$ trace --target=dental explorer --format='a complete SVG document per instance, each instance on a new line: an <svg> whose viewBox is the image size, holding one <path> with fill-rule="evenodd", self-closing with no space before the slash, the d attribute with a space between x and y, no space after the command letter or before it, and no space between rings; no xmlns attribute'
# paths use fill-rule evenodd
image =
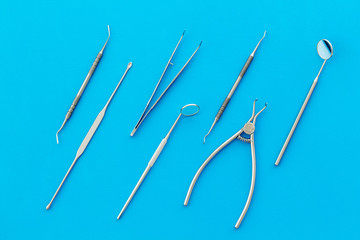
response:
<svg viewBox="0 0 360 240"><path fill-rule="evenodd" d="M297 116L289 133L281 150L275 163L275 165L279 165L280 162L282 157L293 134L302 115L312 94L317 83L320 75L326 62L333 54L333 48L331 44L328 40L324 39L323 39L318 42L317 46L317 50L319 55L324 61L322 65L318 74L313 82L309 91Z"/></svg>
<svg viewBox="0 0 360 240"><path fill-rule="evenodd" d="M168 61L162 74L153 91L152 95L151 95L141 116L131 133L130 136L133 136L139 127L148 115L154 108L161 99L163 96L183 71L194 56L200 47L202 43L202 40L189 59L176 75L170 83L166 88L161 94L160 96L150 108L149 107L151 101L154 96L156 91L166 72L169 66L174 64L171 61L185 33L185 30L182 35Z"/></svg>
<svg viewBox="0 0 360 240"><path fill-rule="evenodd" d="M62 124L60 128L57 132L56 134L56 138L57 144L59 144L58 135L66 123L70 118L85 89L87 85L103 55L104 50L107 44L110 37L110 28L108 24L108 37L105 43L100 51L97 55L97 56L92 65L87 75L78 92L69 109Z"/></svg>
<svg viewBox="0 0 360 240"><path fill-rule="evenodd" d="M209 131L205 136L203 142L204 144L206 139L206 138L210 133L212 130L214 126L221 117L226 108L228 104L238 85L245 74L252 61L257 50L260 44L264 38L266 34L266 31L265 31L263 36L260 40L256 46L254 50L250 55L247 60L238 76L230 91L222 104L217 114L216 115L214 120Z"/></svg>
<svg viewBox="0 0 360 240"><path fill-rule="evenodd" d="M198 113L200 109L198 105L194 104L187 104L181 108L180 113L169 131L166 136L161 142L150 160L145 170L141 176L131 194L127 200L121 211L116 219L120 219L121 215L123 214L127 207L130 202L148 173L154 164L166 144L171 133L182 115L185 116L192 116Z"/></svg>
<svg viewBox="0 0 360 240"><path fill-rule="evenodd" d="M253 104L253 110L251 118L247 122L242 129L241 129L217 148L204 162L198 170L193 179L188 190L184 203L185 206L187 206L193 189L195 185L198 178L203 170L216 154L234 140L238 139L246 143L251 143L252 168L252 172L250 190L247 199L246 203L239 218L236 223L235 228L239 227L249 207L252 197L254 190L256 171L256 166L255 145L254 141L255 123L258 116L267 106L267 103L255 116L255 102L258 100L255 100Z"/></svg>
<svg viewBox="0 0 360 240"><path fill-rule="evenodd" d="M50 209L51 205L69 174L77 161L83 153L88 145L97 129L101 122L112 99L113 97L132 65L132 61L128 63L127 67L124 73L112 94L111 95L103 109L100 112L97 116L91 127L86 135L79 148L76 154L76 156L74 160L60 184L50 202L46 207L46 210Z"/></svg>

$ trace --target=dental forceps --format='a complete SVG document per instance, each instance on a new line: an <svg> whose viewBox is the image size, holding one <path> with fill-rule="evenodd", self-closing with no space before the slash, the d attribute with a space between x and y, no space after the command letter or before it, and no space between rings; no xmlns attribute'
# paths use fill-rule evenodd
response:
<svg viewBox="0 0 360 240"><path fill-rule="evenodd" d="M77 161L83 153L90 142L97 129L102 121L104 117L108 107L115 94L119 87L129 70L132 66L132 62L129 62L126 69L124 73L113 92L104 107L99 113L93 123L77 151L76 156L71 165L60 184L48 205L46 206L46 210L49 210L53 202L62 186Z"/></svg>
<svg viewBox="0 0 360 240"><path fill-rule="evenodd" d="M75 98L72 103L68 111L62 124L60 128L57 132L56 134L56 138L57 144L59 144L58 135L66 123L70 118L72 114L84 91L87 85L103 55L104 50L107 44L110 37L110 29L108 24L108 37L105 43L102 48L98 54L91 67Z"/></svg>
<svg viewBox="0 0 360 240"><path fill-rule="evenodd" d="M200 47L202 43L202 40L196 49L188 60L169 84L166 88L161 94L160 96L150 108L149 109L149 105L156 92L158 87L164 76L166 71L167 71L169 65L174 65L171 61L183 37L185 33L185 31L184 31L173 52L165 67L165 68L150 98L147 103L145 108L140 118L129 136L133 136L139 127L148 115L154 108L161 99L163 96L183 71L194 56Z"/></svg>
<svg viewBox="0 0 360 240"><path fill-rule="evenodd" d="M256 167L255 146L254 141L255 123L258 116L267 106L267 103L255 116L255 105L256 99L253 104L253 112L251 117L241 130L236 133L217 148L204 162L198 170L193 179L188 190L185 200L184 205L187 206L193 189L196 182L203 170L216 154L234 140L238 139L246 143L251 143L252 167L252 173L250 189L246 203L239 218L236 223L235 228L239 227L247 211L251 201L254 189L256 172ZM249 138L246 136L248 134Z"/></svg>
<svg viewBox="0 0 360 240"><path fill-rule="evenodd" d="M265 37L266 33L266 31L265 31L263 36L258 43L253 51L248 58L242 69L237 78L230 91L225 99L222 104L216 115L214 120L208 132L204 137L203 143L205 144L206 137L209 135L212 130L214 126L220 119L227 106L239 84L241 80L242 79L251 63L260 44Z"/></svg>

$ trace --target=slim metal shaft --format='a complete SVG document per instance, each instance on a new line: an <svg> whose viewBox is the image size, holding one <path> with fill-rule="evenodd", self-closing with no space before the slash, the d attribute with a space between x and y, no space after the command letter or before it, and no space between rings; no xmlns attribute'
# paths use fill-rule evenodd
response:
<svg viewBox="0 0 360 240"><path fill-rule="evenodd" d="M128 205L131 201L133 197L137 191L141 184L145 178L147 174L151 168L151 167L152 166L148 165L138 181L136 185L131 194L127 200L121 211L117 217L117 219L120 219L121 216L126 209Z"/></svg>
<svg viewBox="0 0 360 240"><path fill-rule="evenodd" d="M70 118L85 89L95 70L103 55L104 50L107 44L110 37L110 29L108 24L108 37L105 43L102 48L98 54L91 67L88 73L79 90L69 109L61 126L59 130L57 131L56 136L57 144L59 143L58 136L59 133L62 129L66 123Z"/></svg>
<svg viewBox="0 0 360 240"><path fill-rule="evenodd" d="M205 143L205 140L212 130L215 124L218 122L226 108L229 102L238 86L241 80L245 74L251 63L258 48L260 44L264 38L266 34L266 31L265 31L263 36L256 46L252 53L251 53L243 67L236 80L227 96L221 106L218 112L215 117L215 119L208 133L205 135L203 143Z"/></svg>
<svg viewBox="0 0 360 240"><path fill-rule="evenodd" d="M284 153L287 147L296 128L298 124L310 98L315 88L318 81L319 76L326 62L326 60L324 60L323 64L318 74L313 82L309 91L306 97L298 114L295 120L283 146L281 150L275 163L275 165L279 165L279 164Z"/></svg>
<svg viewBox="0 0 360 240"><path fill-rule="evenodd" d="M77 161L83 153L91 140L93 136L100 124L105 114L109 104L111 101L118 88L126 75L128 71L131 68L132 64L131 61L127 66L127 68L123 75L112 94L104 107L97 116L91 127L88 132L77 151L76 156L74 160L63 179L60 184L58 188L52 198L50 202L46 207L47 211L51 206L51 205L69 174Z"/></svg>

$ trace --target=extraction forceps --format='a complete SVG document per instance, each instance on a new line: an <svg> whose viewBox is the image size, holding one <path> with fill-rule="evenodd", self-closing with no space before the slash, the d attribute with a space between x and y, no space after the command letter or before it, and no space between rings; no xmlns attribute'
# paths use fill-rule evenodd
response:
<svg viewBox="0 0 360 240"><path fill-rule="evenodd" d="M108 24L108 37L105 43L100 51L97 55L97 56L92 65L84 81L81 86L67 113L63 122L60 128L57 132L56 134L56 138L57 144L59 144L58 135L59 133L62 129L71 116L85 89L87 85L103 55L104 50L107 44L110 37L110 29Z"/></svg>
<svg viewBox="0 0 360 240"><path fill-rule="evenodd" d="M132 61L128 63L127 67L122 77L118 83L115 89L104 107L99 113L94 121L92 125L81 144L76 154L76 156L73 162L67 172L56 191L52 198L50 202L46 207L46 210L50 209L51 205L69 174L77 161L83 153L91 140L102 120L110 103L116 92L132 65Z"/></svg>
<svg viewBox="0 0 360 240"><path fill-rule="evenodd" d="M216 115L214 120L209 131L205 136L203 142L204 144L206 138L210 133L212 130L214 126L221 117L226 108L228 104L238 85L245 74L252 61L257 50L260 44L264 38L266 34L266 31L265 31L263 36L258 43L253 51L248 58L242 69L237 78L230 91L222 104L217 114Z"/></svg>
<svg viewBox="0 0 360 240"><path fill-rule="evenodd" d="M150 170L153 166L162 151L166 144L174 128L178 122L181 116L186 116L188 117L196 115L199 112L200 108L198 105L194 104L187 104L181 108L180 113L169 131L166 136L160 143L152 157L148 163L147 167L146 168L141 176L132 192L126 202L118 216L117 219L119 219L126 209L128 205L137 191L143 181Z"/></svg>
<svg viewBox="0 0 360 240"><path fill-rule="evenodd" d="M200 47L202 43L202 40L189 59L176 75L166 88L161 94L160 96L150 108L149 107L151 101L155 94L155 93L167 70L169 65L174 65L171 61L183 37L185 33L185 31L184 31L173 52L171 55L159 80L155 87L151 96L147 103L145 108L140 118L129 136L133 136L139 127L148 115L154 108L161 99L163 96L183 71L194 56Z"/></svg>
<svg viewBox="0 0 360 240"><path fill-rule="evenodd" d="M258 100L255 100L253 104L253 112L251 117L241 130L236 133L217 148L204 162L198 170L193 179L188 190L185 200L184 205L187 206L193 189L196 182L203 170L216 154L235 139L238 139L246 143L251 143L252 167L252 173L250 189L248 197L245 205L239 218L236 223L235 228L239 227L247 211L251 201L254 189L256 172L256 165L255 148L254 139L255 125L256 119L261 112L266 108L267 104L255 115L255 102Z"/></svg>

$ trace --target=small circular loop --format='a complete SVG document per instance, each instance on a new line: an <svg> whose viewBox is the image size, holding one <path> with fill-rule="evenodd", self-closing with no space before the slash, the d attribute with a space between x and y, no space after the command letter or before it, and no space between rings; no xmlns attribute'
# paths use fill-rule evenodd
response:
<svg viewBox="0 0 360 240"><path fill-rule="evenodd" d="M197 104L188 104L184 106L183 106L180 111L180 113L184 116L191 116L195 115L199 112L200 108Z"/></svg>

